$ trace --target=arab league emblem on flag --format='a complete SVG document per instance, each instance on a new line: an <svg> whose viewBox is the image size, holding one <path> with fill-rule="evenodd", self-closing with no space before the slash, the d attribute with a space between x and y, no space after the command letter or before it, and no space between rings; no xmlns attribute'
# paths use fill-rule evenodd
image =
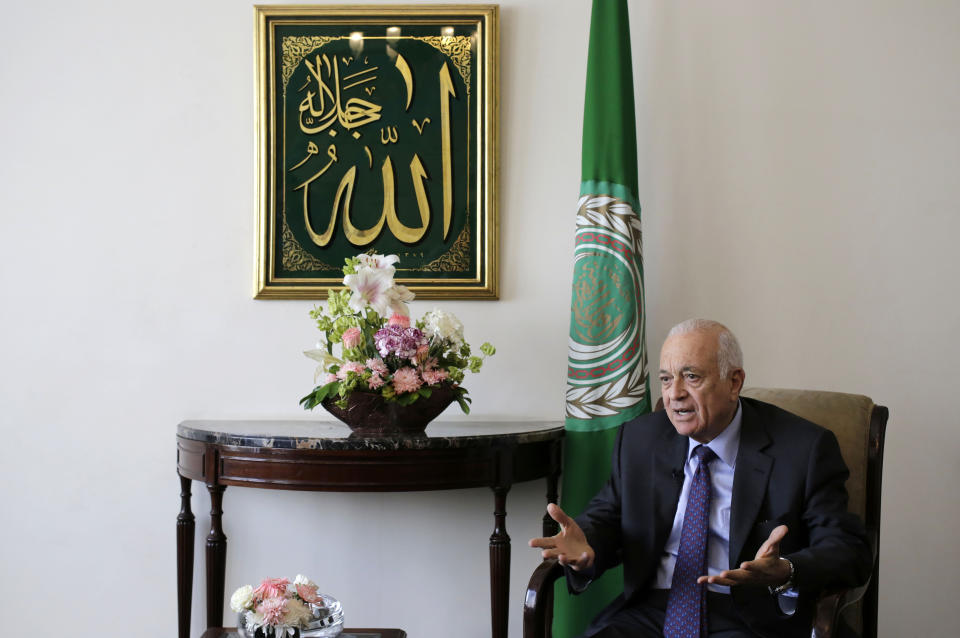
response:
<svg viewBox="0 0 960 638"><path fill-rule="evenodd" d="M645 335L641 304L643 297L640 220L630 202L605 193L582 195L579 205L575 249L573 293L568 360L568 388L566 396L566 423L568 428L583 431L602 429L618 425L647 408Z"/></svg>

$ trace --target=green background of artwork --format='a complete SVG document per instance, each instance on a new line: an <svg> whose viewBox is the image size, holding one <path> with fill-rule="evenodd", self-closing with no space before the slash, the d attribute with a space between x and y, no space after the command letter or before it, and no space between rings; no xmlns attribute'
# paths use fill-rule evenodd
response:
<svg viewBox="0 0 960 638"><path fill-rule="evenodd" d="M413 97L407 110L405 82L388 53L385 37L387 25L334 25L276 25L274 42L276 66L275 102L278 135L274 158L276 179L275 204L276 223L275 270L277 277L340 278L343 259L371 249L384 254L398 254L401 258L398 276L413 279L439 279L472 277L477 271L475 243L478 239L476 140L476 89L469 92L455 64L437 48L415 37L439 35L439 25L402 25L402 36L391 45L408 63L413 75ZM318 90L315 80L303 88L311 74L303 59L298 63L284 90L281 68L283 38L290 36L346 36L313 50L305 59L313 61L318 54L338 59L341 78L376 65L377 80L342 92L342 102L354 96L382 106L379 120L349 131L336 122L321 133L305 134L299 126L299 107L308 90ZM309 237L303 217L303 190L295 189L330 161L326 148L335 143L337 159L326 172L310 184L309 197L310 224L317 233L326 231L339 182L351 165L357 168L351 208L351 222L361 230L375 225L382 215L383 193L381 166L388 152L393 163L397 217L408 226L420 226L420 216L409 165L416 152L427 174L425 185L430 208L430 222L425 236L414 244L407 244L394 237L386 223L376 240L364 247L353 246L344 235L342 206L337 215L336 230L329 244L320 248ZM450 99L453 202L451 223L447 238L443 239L443 210L439 71L446 62L457 96ZM303 250L334 269L289 270L282 267L281 216L285 210L288 227ZM467 224L471 228L467 268L443 272L419 270L449 251ZM364 32L363 50L354 56L348 37L352 31ZM397 128L398 142L384 145L381 140L381 129L389 125ZM288 170L307 156L306 147L311 140L320 151L294 171ZM477 76L476 37L472 39L471 79ZM428 116L430 120L419 134L411 120L421 121ZM456 27L455 35L474 35L472 27ZM368 146L373 157L372 168L363 145ZM362 89L375 86L372 96ZM352 137L353 130L361 133L359 140ZM347 65L341 60L352 57Z"/></svg>

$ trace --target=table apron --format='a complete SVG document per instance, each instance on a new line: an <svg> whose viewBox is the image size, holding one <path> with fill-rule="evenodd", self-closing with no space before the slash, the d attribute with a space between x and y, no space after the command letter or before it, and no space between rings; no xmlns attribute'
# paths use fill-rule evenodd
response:
<svg viewBox="0 0 960 638"><path fill-rule="evenodd" d="M178 437L178 470L181 476L213 485L238 486L269 489L315 491L421 491L504 485L540 478L558 471L560 442L556 440L488 447L399 450L335 450L252 448L193 441Z"/></svg>

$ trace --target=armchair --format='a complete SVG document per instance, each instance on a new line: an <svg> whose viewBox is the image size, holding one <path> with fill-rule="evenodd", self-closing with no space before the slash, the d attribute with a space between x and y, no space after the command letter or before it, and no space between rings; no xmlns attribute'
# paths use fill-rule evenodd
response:
<svg viewBox="0 0 960 638"><path fill-rule="evenodd" d="M878 572L882 469L885 431L888 415L887 407L876 405L866 396L832 392L766 388L746 388L743 395L776 405L833 431L850 472L846 485L849 496L849 510L857 514L864 520L874 557L872 576L867 585L858 588L823 592L818 602L811 634L814 638L832 638L842 614L850 626L864 638L877 638ZM562 567L553 559L540 564L532 574L525 595L523 617L523 638L551 638L554 582L563 576ZM662 409L662 402L658 402L657 409Z"/></svg>

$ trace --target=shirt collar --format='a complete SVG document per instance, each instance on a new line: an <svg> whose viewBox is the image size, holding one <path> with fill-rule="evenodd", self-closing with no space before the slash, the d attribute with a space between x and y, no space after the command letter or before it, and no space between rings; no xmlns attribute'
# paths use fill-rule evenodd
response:
<svg viewBox="0 0 960 638"><path fill-rule="evenodd" d="M717 456L721 460L733 469L735 465L739 446L742 418L742 407L738 398L737 409L731 423L713 440L706 444ZM701 444L691 438L689 440L687 460L689 460L694 448Z"/></svg>

